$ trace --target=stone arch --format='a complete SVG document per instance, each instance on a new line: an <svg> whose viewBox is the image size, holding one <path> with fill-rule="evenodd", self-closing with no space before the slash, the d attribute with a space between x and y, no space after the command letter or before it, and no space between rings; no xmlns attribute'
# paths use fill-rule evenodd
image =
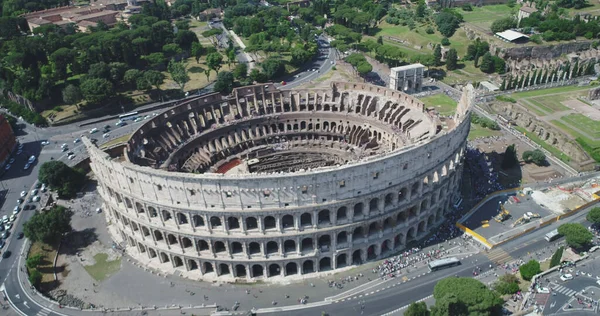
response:
<svg viewBox="0 0 600 316"><path fill-rule="evenodd" d="M363 263L362 254L362 250L360 249L358 249L354 251L352 255L352 264L354 265L358 265Z"/></svg>
<svg viewBox="0 0 600 316"><path fill-rule="evenodd" d="M393 229L394 225L392 217L387 217L383 222L383 230L386 231Z"/></svg>
<svg viewBox="0 0 600 316"><path fill-rule="evenodd" d="M214 268L212 263L208 262L204 262L203 264L204 272L205 274L212 273L214 272Z"/></svg>
<svg viewBox="0 0 600 316"><path fill-rule="evenodd" d="M293 240L289 239L291 240L286 240L283 245L283 249L286 254L292 253L296 251L296 244L295 240Z"/></svg>
<svg viewBox="0 0 600 316"><path fill-rule="evenodd" d="M222 241L215 241L214 243L214 247L213 249L215 253L219 253L224 252L226 251L226 247L224 242Z"/></svg>
<svg viewBox="0 0 600 316"><path fill-rule="evenodd" d="M321 225L331 225L330 212L329 210L320 210L318 214L318 224Z"/></svg>
<svg viewBox="0 0 600 316"><path fill-rule="evenodd" d="M386 240L382 242L381 247L381 254L384 255L391 251L393 248L393 243L391 240L387 239Z"/></svg>
<svg viewBox="0 0 600 316"><path fill-rule="evenodd" d="M364 215L364 204L361 202L354 205L354 217L358 217Z"/></svg>
<svg viewBox="0 0 600 316"><path fill-rule="evenodd" d="M373 244L367 248L367 260L375 260L377 257L378 256L377 251L377 245Z"/></svg>
<svg viewBox="0 0 600 316"><path fill-rule="evenodd" d="M336 215L336 217L338 222L347 220L348 219L347 212L347 208L346 206L342 206L337 210Z"/></svg>
<svg viewBox="0 0 600 316"><path fill-rule="evenodd" d="M348 242L348 238L347 233L346 231L342 231L337 234L337 242L336 242L338 245L347 243Z"/></svg>
<svg viewBox="0 0 600 316"><path fill-rule="evenodd" d="M435 218L433 214L428 217L427 226L429 228L433 226L435 222Z"/></svg>
<svg viewBox="0 0 600 316"><path fill-rule="evenodd" d="M366 237L365 236L364 228L361 226L357 227L356 227L353 232L353 241L363 241L361 240Z"/></svg>
<svg viewBox="0 0 600 316"><path fill-rule="evenodd" d="M397 248L403 244L403 239L404 237L402 233L398 233L394 238L394 248Z"/></svg>
<svg viewBox="0 0 600 316"><path fill-rule="evenodd" d="M193 215L192 218L193 223L194 227L200 227L205 226L205 223L203 217L199 215Z"/></svg>
<svg viewBox="0 0 600 316"><path fill-rule="evenodd" d="M339 254L336 258L336 266L335 268L337 269L346 267L348 264L347 259L347 255L345 254Z"/></svg>
<svg viewBox="0 0 600 316"><path fill-rule="evenodd" d="M199 267L197 261L192 259L188 259L188 268L190 271L193 270L197 270Z"/></svg>
<svg viewBox="0 0 600 316"><path fill-rule="evenodd" d="M162 210L163 221L167 222L168 221L172 219L172 215L170 211L166 210Z"/></svg>
<svg viewBox="0 0 600 316"><path fill-rule="evenodd" d="M116 197L118 203L123 203L123 200L120 194L115 194L115 198Z"/></svg>
<svg viewBox="0 0 600 316"><path fill-rule="evenodd" d="M258 254L262 253L261 252L260 244L257 242L251 242L248 246L248 251L249 255Z"/></svg>
<svg viewBox="0 0 600 316"><path fill-rule="evenodd" d="M417 205L414 205L410 207L408 211L409 213L408 215L409 219L415 218L418 214L418 209Z"/></svg>
<svg viewBox="0 0 600 316"><path fill-rule="evenodd" d="M263 266L258 264L254 264L252 267L252 277L256 278L257 277L263 277L264 275L264 270Z"/></svg>
<svg viewBox="0 0 600 316"><path fill-rule="evenodd" d="M402 211L397 214L396 221L396 225L398 226L405 223L408 217L407 213L406 211Z"/></svg>
<svg viewBox="0 0 600 316"><path fill-rule="evenodd" d="M329 257L324 257L319 260L319 271L323 272L324 271L328 271L332 269L331 262L331 258Z"/></svg>
<svg viewBox="0 0 600 316"><path fill-rule="evenodd" d="M281 267L277 264L274 263L269 265L269 275L270 277L277 276L281 274Z"/></svg>
<svg viewBox="0 0 600 316"><path fill-rule="evenodd" d="M222 223L220 218L216 216L212 216L210 219L211 228L213 229L218 228L222 226Z"/></svg>
<svg viewBox="0 0 600 316"><path fill-rule="evenodd" d="M173 261L174 267L179 267L184 266L184 263L182 259L178 256L173 256Z"/></svg>
<svg viewBox="0 0 600 316"><path fill-rule="evenodd" d="M219 264L219 276L225 275L229 275L230 274L230 270L228 265L224 263L220 263L222 264Z"/></svg>
<svg viewBox="0 0 600 316"><path fill-rule="evenodd" d="M190 238L186 237L184 237L181 239L182 247L185 248L189 248L193 246L193 244Z"/></svg>
<svg viewBox="0 0 600 316"><path fill-rule="evenodd" d="M297 265L295 262L290 262L285 265L285 276L298 274L298 270Z"/></svg>
<svg viewBox="0 0 600 316"><path fill-rule="evenodd" d="M170 258L169 257L166 253L162 252L160 252L160 258L162 263L170 262Z"/></svg>
<svg viewBox="0 0 600 316"><path fill-rule="evenodd" d="M309 251L313 251L314 249L313 239L309 237L303 239L301 245L301 250L302 252Z"/></svg>
<svg viewBox="0 0 600 316"><path fill-rule="evenodd" d="M430 202L426 199L424 199L421 203L420 212L423 212L427 210L429 203Z"/></svg>
<svg viewBox="0 0 600 316"><path fill-rule="evenodd" d="M403 202L407 200L408 196L408 189L405 187L404 187L399 190L398 197L399 202Z"/></svg>
<svg viewBox="0 0 600 316"><path fill-rule="evenodd" d="M231 252L232 254L236 254L243 253L243 247L241 243L236 241L231 243Z"/></svg>
<svg viewBox="0 0 600 316"><path fill-rule="evenodd" d="M377 221L373 221L369 226L368 235L369 237L374 236L374 235L379 233L381 227Z"/></svg>
<svg viewBox="0 0 600 316"><path fill-rule="evenodd" d="M412 227L408 230L406 238L407 242L415 239L415 229L416 228Z"/></svg>
<svg viewBox="0 0 600 316"><path fill-rule="evenodd" d="M370 213L378 211L378 206L379 200L378 198L374 198L370 200L369 205L369 211Z"/></svg>
<svg viewBox="0 0 600 316"><path fill-rule="evenodd" d="M263 222L264 220L264 228L265 230L270 229L275 229L276 227L276 222L274 217L272 216L265 216Z"/></svg>
<svg viewBox="0 0 600 316"><path fill-rule="evenodd" d="M384 202L384 207L389 207L393 205L393 194L391 193L389 193L385 195Z"/></svg>
<svg viewBox="0 0 600 316"><path fill-rule="evenodd" d="M181 224L188 224L188 219L186 215L180 212L177 212L176 215L177 215L178 223Z"/></svg>
<svg viewBox="0 0 600 316"><path fill-rule="evenodd" d="M237 264L235 267L235 273L236 277L246 277L247 275L246 268L245 266L241 264Z"/></svg>
<svg viewBox="0 0 600 316"><path fill-rule="evenodd" d="M124 199L126 207L129 208L133 208L133 206L131 200L127 197L124 198Z"/></svg>
<svg viewBox="0 0 600 316"><path fill-rule="evenodd" d="M282 218L282 225L283 229L289 228L293 228L294 226L294 219L292 215L284 215Z"/></svg>
<svg viewBox="0 0 600 316"><path fill-rule="evenodd" d="M158 215L158 214L157 210L153 207L149 206L148 209L148 210L150 217L157 217Z"/></svg>
<svg viewBox="0 0 600 316"><path fill-rule="evenodd" d="M266 254L276 254L279 250L279 245L274 241L268 241L266 245Z"/></svg>
<svg viewBox="0 0 600 316"><path fill-rule="evenodd" d="M315 272L314 268L314 264L313 260L307 260L303 262L302 267L302 274L307 274Z"/></svg>
<svg viewBox="0 0 600 316"><path fill-rule="evenodd" d="M240 227L239 219L236 217L231 216L227 218L228 228L229 229L239 229Z"/></svg>
<svg viewBox="0 0 600 316"><path fill-rule="evenodd" d="M149 236L150 234L150 230L145 226L140 225L142 233L145 236Z"/></svg>
<svg viewBox="0 0 600 316"><path fill-rule="evenodd" d="M150 258L154 258L158 256L157 255L156 251L152 248L148 248L148 253L150 257Z"/></svg>
<svg viewBox="0 0 600 316"><path fill-rule="evenodd" d="M411 190L411 197L417 196L419 193L419 182L414 182L416 183L413 183Z"/></svg>
<svg viewBox="0 0 600 316"><path fill-rule="evenodd" d="M246 220L246 228L247 230L251 230L258 229L258 223L256 218L254 217L247 217Z"/></svg>
<svg viewBox="0 0 600 316"><path fill-rule="evenodd" d="M331 236L329 235L323 235L318 238L318 246L321 251L329 251L329 250L331 246Z"/></svg>
<svg viewBox="0 0 600 316"><path fill-rule="evenodd" d="M163 235L160 231L156 230L154 230L154 237L156 241L160 241L164 239Z"/></svg>
<svg viewBox="0 0 600 316"><path fill-rule="evenodd" d="M420 222L418 226L418 234L420 234L425 233L426 229L426 223L424 220Z"/></svg>
<svg viewBox="0 0 600 316"><path fill-rule="evenodd" d="M140 213L145 213L145 210L141 203L137 202L135 204L137 212Z"/></svg>
<svg viewBox="0 0 600 316"><path fill-rule="evenodd" d="M312 217L310 213L303 213L300 218L301 227L302 226L312 226Z"/></svg>

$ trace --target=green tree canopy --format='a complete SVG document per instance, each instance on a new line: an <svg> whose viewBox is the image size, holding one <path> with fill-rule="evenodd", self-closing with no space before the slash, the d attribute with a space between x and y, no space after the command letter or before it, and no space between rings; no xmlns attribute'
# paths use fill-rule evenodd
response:
<svg viewBox="0 0 600 316"><path fill-rule="evenodd" d="M530 260L530 261L520 266L519 269L521 276L524 280L529 281L537 274L541 272L540 264L538 261L534 260Z"/></svg>
<svg viewBox="0 0 600 316"><path fill-rule="evenodd" d="M500 315L504 301L497 293L487 288L487 286L476 279L466 278L449 277L440 281L435 285L433 294L436 302L432 309L432 315Z"/></svg>
<svg viewBox="0 0 600 316"><path fill-rule="evenodd" d="M269 57L261 63L261 66L266 77L270 80L282 75L285 73L285 66L282 60L276 58L270 57Z"/></svg>
<svg viewBox="0 0 600 316"><path fill-rule="evenodd" d="M600 223L600 207L595 207L591 209L586 216L586 219L592 223L596 225L599 225Z"/></svg>
<svg viewBox="0 0 600 316"><path fill-rule="evenodd" d="M527 151L523 152L522 157L523 160L528 163L532 162L537 165L541 166L546 164L546 156L541 150L537 149L536 149L532 151Z"/></svg>
<svg viewBox="0 0 600 316"><path fill-rule="evenodd" d="M171 76L171 77L179 86L181 91L183 91L186 83L190 80L190 79L187 72L186 65L182 62L184 61L178 62L177 62L172 59L169 63L168 66L168 71Z"/></svg>
<svg viewBox="0 0 600 316"><path fill-rule="evenodd" d="M494 21L491 25L491 31L495 33L502 32L509 29L514 28L517 26L516 20L512 17L508 17L500 19Z"/></svg>
<svg viewBox="0 0 600 316"><path fill-rule="evenodd" d="M428 316L431 314L430 313L427 306L425 302L414 302L409 305L409 306L405 312L404 311L404 316Z"/></svg>
<svg viewBox="0 0 600 316"><path fill-rule="evenodd" d="M559 234L565 236L566 242L570 247L577 249L581 249L589 246L594 236L586 227L581 224L577 223L566 223L559 226L558 230Z"/></svg>
<svg viewBox="0 0 600 316"><path fill-rule="evenodd" d="M60 198L69 198L75 196L76 192L82 187L85 181L85 174L68 166L60 161L53 160L42 164L39 171L38 177L41 182L47 184L52 190L56 190Z"/></svg>
<svg viewBox="0 0 600 316"><path fill-rule="evenodd" d="M29 273L29 280L32 285L36 287L40 285L41 282L43 277L41 273L36 269L32 269Z"/></svg>
<svg viewBox="0 0 600 316"><path fill-rule="evenodd" d="M222 66L223 61L223 57L220 53L216 52L215 53L211 53L207 55L206 59L206 63L208 67L212 70L218 72L219 70Z"/></svg>
<svg viewBox="0 0 600 316"><path fill-rule="evenodd" d="M75 104L79 102L83 97L79 88L80 87L78 87L74 85L70 84L64 89L63 88L62 95L63 101L68 104Z"/></svg>
<svg viewBox="0 0 600 316"><path fill-rule="evenodd" d="M113 84L109 80L102 78L87 78L81 83L80 88L82 94L85 100L91 103L99 103L105 100L114 95Z"/></svg>
<svg viewBox="0 0 600 316"><path fill-rule="evenodd" d="M459 26L463 19L458 15L449 11L444 10L444 11L438 14L435 18L435 22L437 26L439 32L444 36L448 38L452 37L456 30Z"/></svg>
<svg viewBox="0 0 600 316"><path fill-rule="evenodd" d="M29 256L26 260L26 266L30 269L34 269L38 267L44 258L42 254L36 254Z"/></svg>
<svg viewBox="0 0 600 316"><path fill-rule="evenodd" d="M486 52L482 57L479 67L482 72L487 73L493 73L495 70L495 65L492 56L489 52Z"/></svg>
<svg viewBox="0 0 600 316"><path fill-rule="evenodd" d="M242 80L245 79L248 75L248 67L246 63L241 63L237 64L233 72L234 78L238 80Z"/></svg>
<svg viewBox="0 0 600 316"><path fill-rule="evenodd" d="M446 66L447 70L454 70L458 68L458 57L456 49L452 48L450 49L449 49L446 55Z"/></svg>
<svg viewBox="0 0 600 316"><path fill-rule="evenodd" d="M509 169L517 165L518 165L518 161L517 152L515 146L515 144L512 144L507 147L503 156L503 158L501 166L503 169Z"/></svg>
<svg viewBox="0 0 600 316"><path fill-rule="evenodd" d="M234 77L232 73L227 71L222 71L218 73L217 78L214 85L214 91L219 92L223 94L228 94L232 92L234 84Z"/></svg>
<svg viewBox="0 0 600 316"><path fill-rule="evenodd" d="M59 241L63 234L71 231L71 219L73 212L61 206L56 206L48 211L40 212L36 212L29 220L24 223L23 230L25 236L34 242L40 241L52 245L56 244Z"/></svg>

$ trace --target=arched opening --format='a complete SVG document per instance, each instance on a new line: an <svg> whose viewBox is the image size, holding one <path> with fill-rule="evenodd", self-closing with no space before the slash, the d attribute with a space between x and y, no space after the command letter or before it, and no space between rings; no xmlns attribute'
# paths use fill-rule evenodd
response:
<svg viewBox="0 0 600 316"><path fill-rule="evenodd" d="M373 198L375 199L371 199L369 203L369 211L370 213L378 211L378 205L379 199L377 198Z"/></svg>
<svg viewBox="0 0 600 316"><path fill-rule="evenodd" d="M362 226L358 227L356 227L353 232L353 241L356 242L360 242L364 239L365 235L364 230Z"/></svg>
<svg viewBox="0 0 600 316"><path fill-rule="evenodd" d="M428 218L427 225L427 227L432 227L434 225L435 221L434 215L430 215Z"/></svg>
<svg viewBox="0 0 600 316"><path fill-rule="evenodd" d="M198 227L205 226L205 223L203 218L199 215L195 215L192 217L193 221L194 227Z"/></svg>
<svg viewBox="0 0 600 316"><path fill-rule="evenodd" d="M138 213L143 213L145 212L144 208L141 203L137 202L134 204L136 205L136 209Z"/></svg>
<svg viewBox="0 0 600 316"><path fill-rule="evenodd" d="M279 265L277 264L272 264L270 265L269 266L269 276L271 277L280 275L281 271L281 269Z"/></svg>
<svg viewBox="0 0 600 316"><path fill-rule="evenodd" d="M182 246L184 248L189 248L193 246L193 244L191 240L187 237L183 237L181 240Z"/></svg>
<svg viewBox="0 0 600 316"><path fill-rule="evenodd" d="M252 277L260 277L264 276L264 271L263 266L256 264L252 266Z"/></svg>
<svg viewBox="0 0 600 316"><path fill-rule="evenodd" d="M293 240L286 240L284 243L284 252L287 254L292 253L296 251L296 242Z"/></svg>
<svg viewBox="0 0 600 316"><path fill-rule="evenodd" d="M363 210L364 212L364 204L362 203L356 203L354 207L354 213L353 217L359 217L364 215Z"/></svg>
<svg viewBox="0 0 600 316"><path fill-rule="evenodd" d="M421 221L418 226L418 234L426 233L425 232L426 225L425 221Z"/></svg>
<svg viewBox="0 0 600 316"><path fill-rule="evenodd" d="M372 245L368 247L367 252L367 260L375 260L377 258L376 247L375 245Z"/></svg>
<svg viewBox="0 0 600 316"><path fill-rule="evenodd" d="M201 240L197 240L197 243L198 251L204 251L209 250L209 245L207 241L200 239Z"/></svg>
<svg viewBox="0 0 600 316"><path fill-rule="evenodd" d="M314 250L313 241L313 239L311 238L304 238L302 241L301 247L301 251L304 252L309 252Z"/></svg>
<svg viewBox="0 0 600 316"><path fill-rule="evenodd" d="M319 260L319 271L323 272L324 271L328 271L332 269L331 264L331 259L328 257L326 257Z"/></svg>
<svg viewBox="0 0 600 316"><path fill-rule="evenodd" d="M188 224L188 219L186 215L182 213L179 213L178 211L177 215L178 223L181 224Z"/></svg>
<svg viewBox="0 0 600 316"><path fill-rule="evenodd" d="M314 264L312 260L306 260L308 261L304 261L302 268L303 274L306 274L315 272L314 269Z"/></svg>
<svg viewBox="0 0 600 316"><path fill-rule="evenodd" d="M180 267L184 265L184 264L181 258L177 256L174 256L173 258L173 262L175 267Z"/></svg>
<svg viewBox="0 0 600 316"><path fill-rule="evenodd" d="M407 215L406 211L404 211L399 213L398 214L396 220L396 224L399 225L405 223L407 219Z"/></svg>
<svg viewBox="0 0 600 316"><path fill-rule="evenodd" d="M157 254L155 250L151 248L148 248L148 253L150 257L150 258L154 258L157 257Z"/></svg>
<svg viewBox="0 0 600 316"><path fill-rule="evenodd" d="M145 253L146 252L146 248L143 244L138 242L138 248L141 253Z"/></svg>
<svg viewBox="0 0 600 316"><path fill-rule="evenodd" d="M419 193L419 184L420 183L416 182L412 185L411 192L411 197L414 197L418 195Z"/></svg>
<svg viewBox="0 0 600 316"><path fill-rule="evenodd" d="M154 236L156 241L159 241L163 240L163 235L160 231L156 230L154 232Z"/></svg>
<svg viewBox="0 0 600 316"><path fill-rule="evenodd" d="M227 219L228 225L228 229L232 230L235 229L239 229L240 227L239 219L235 217L228 217Z"/></svg>
<svg viewBox="0 0 600 316"><path fill-rule="evenodd" d="M328 235L323 235L319 237L318 242L319 247L320 251L325 252L329 251L330 250L331 242L331 237Z"/></svg>
<svg viewBox="0 0 600 316"><path fill-rule="evenodd" d="M203 267L204 265L204 273L206 274L215 272L214 271L214 269L212 264L208 262L204 262Z"/></svg>
<svg viewBox="0 0 600 316"><path fill-rule="evenodd" d="M341 254L337 256L336 263L337 266L336 267L337 269L346 267L347 265L347 255L345 254Z"/></svg>
<svg viewBox="0 0 600 316"><path fill-rule="evenodd" d="M372 222L369 226L369 237L375 236L375 235L379 233L380 229L379 223L377 222Z"/></svg>
<svg viewBox="0 0 600 316"><path fill-rule="evenodd" d="M125 197L125 203L127 208L131 208L133 207L132 204L131 200L129 198Z"/></svg>
<svg viewBox="0 0 600 316"><path fill-rule="evenodd" d="M294 275L298 273L297 264L293 262L289 262L291 263L287 263L285 267L285 275Z"/></svg>
<svg viewBox="0 0 600 316"><path fill-rule="evenodd" d="M216 216L213 216L210 218L211 228L214 228L212 229L218 228L222 226L222 223L220 218Z"/></svg>
<svg viewBox="0 0 600 316"><path fill-rule="evenodd" d="M268 216L264 217L264 229L266 230L271 229L275 229L276 227L276 222L274 217L272 216Z"/></svg>
<svg viewBox="0 0 600 316"><path fill-rule="evenodd" d="M243 247L241 243L239 242L232 242L231 245L231 253L234 254L238 254L243 252Z"/></svg>
<svg viewBox="0 0 600 316"><path fill-rule="evenodd" d="M254 217L249 217L247 218L246 219L246 228L247 230L251 230L258 229L258 223L256 218Z"/></svg>
<svg viewBox="0 0 600 316"><path fill-rule="evenodd" d="M219 268L220 274L219 274L220 276L225 275L229 275L230 273L229 266L227 264L221 263L220 265L219 263Z"/></svg>
<svg viewBox="0 0 600 316"><path fill-rule="evenodd" d="M409 219L413 219L414 218L418 215L417 212L418 214L418 209L416 205L414 205L410 207L409 212Z"/></svg>
<svg viewBox="0 0 600 316"><path fill-rule="evenodd" d="M318 224L321 225L331 225L330 215L330 211L328 210L321 210L318 214Z"/></svg>
<svg viewBox="0 0 600 316"><path fill-rule="evenodd" d="M307 213L303 213L300 218L301 226L305 227L306 226L312 226L312 218L311 214Z"/></svg>
<svg viewBox="0 0 600 316"><path fill-rule="evenodd" d="M389 240L385 240L381 245L381 254L384 255L386 254L393 249L393 245L391 240L387 239Z"/></svg>
<svg viewBox="0 0 600 316"><path fill-rule="evenodd" d="M170 212L166 210L162 210L163 221L167 222L168 221L172 219L172 216Z"/></svg>
<svg viewBox="0 0 600 316"><path fill-rule="evenodd" d="M428 200L426 199L421 202L421 209L420 207L421 212L423 212L427 210L428 206Z"/></svg>
<svg viewBox="0 0 600 316"><path fill-rule="evenodd" d="M235 266L235 269L236 277L246 277L247 273L246 274L246 269L244 265L239 264Z"/></svg>
<svg viewBox="0 0 600 316"><path fill-rule="evenodd" d="M274 254L278 252L279 248L277 242L273 241L269 241L266 245L266 253L269 254Z"/></svg>
<svg viewBox="0 0 600 316"><path fill-rule="evenodd" d="M214 244L214 252L217 253L225 252L226 250L226 248L224 242L220 241L216 241Z"/></svg>
<svg viewBox="0 0 600 316"><path fill-rule="evenodd" d="M148 212L149 210L150 217L157 217L158 215L158 214L157 210L153 207L148 207Z"/></svg>
<svg viewBox="0 0 600 316"><path fill-rule="evenodd" d="M407 199L408 190L405 186L404 188L401 188L399 192L398 197L399 202L405 202Z"/></svg>
<svg viewBox="0 0 600 316"><path fill-rule="evenodd" d="M144 226L140 226L141 228L142 234L145 236L149 236L150 234L150 232L148 228Z"/></svg>
<svg viewBox="0 0 600 316"><path fill-rule="evenodd" d="M407 242L413 240L414 240L415 236L415 231L414 227L412 227L408 230L407 235Z"/></svg>
<svg viewBox="0 0 600 316"><path fill-rule="evenodd" d="M385 208L392 206L393 202L393 195L394 194L390 193L386 195L384 201L384 207L387 207Z"/></svg>
<svg viewBox="0 0 600 316"><path fill-rule="evenodd" d="M389 217L385 219L383 223L383 229L384 231L388 231L392 229L394 225L393 224L392 219L393 218Z"/></svg>
<svg viewBox="0 0 600 316"><path fill-rule="evenodd" d="M357 265L362 264L363 260L362 259L362 250L358 249L360 250L355 250L352 255L352 263L353 265Z"/></svg>
<svg viewBox="0 0 600 316"><path fill-rule="evenodd" d="M403 234L399 233L401 234L396 235L394 239L394 248L397 248L401 246L403 241Z"/></svg>
<svg viewBox="0 0 600 316"><path fill-rule="evenodd" d="M338 232L337 239L337 245L340 246L344 246L348 241L347 236L347 232L343 231L339 233Z"/></svg>
<svg viewBox="0 0 600 316"><path fill-rule="evenodd" d="M292 228L294 227L294 220L292 215L286 215L282 217L282 223L283 229Z"/></svg>
<svg viewBox="0 0 600 316"><path fill-rule="evenodd" d="M260 254L260 252L261 252L259 243L255 242L251 242L248 247L248 251L250 255L256 254Z"/></svg>
<svg viewBox="0 0 600 316"><path fill-rule="evenodd" d="M189 259L188 262L188 266L190 271L192 270L196 270L200 267L198 267L198 262L197 264L196 260Z"/></svg>
<svg viewBox="0 0 600 316"><path fill-rule="evenodd" d="M347 207L345 206L341 206L343 207L338 208L336 216L338 222L342 221L346 221L348 219L347 214Z"/></svg>
<svg viewBox="0 0 600 316"><path fill-rule="evenodd" d="M162 252L160 254L160 258L163 263L169 262L170 260L168 255Z"/></svg>

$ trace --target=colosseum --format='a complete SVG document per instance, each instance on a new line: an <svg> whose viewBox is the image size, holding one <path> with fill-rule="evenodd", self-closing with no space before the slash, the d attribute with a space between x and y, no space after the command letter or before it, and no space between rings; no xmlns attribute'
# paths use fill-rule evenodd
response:
<svg viewBox="0 0 600 316"><path fill-rule="evenodd" d="M283 277L304 277L355 265L389 256L434 230L444 221L445 214L459 196L463 153L470 125L470 105L474 93L471 85L465 89L454 116L441 116L418 100L404 93L368 84L334 82L326 89L280 90L271 84L240 87L227 96L215 93L189 99L149 119L132 134L121 157L111 157L85 140L111 232L115 241L127 245L127 252L144 264L194 279L245 282L277 280Z"/></svg>

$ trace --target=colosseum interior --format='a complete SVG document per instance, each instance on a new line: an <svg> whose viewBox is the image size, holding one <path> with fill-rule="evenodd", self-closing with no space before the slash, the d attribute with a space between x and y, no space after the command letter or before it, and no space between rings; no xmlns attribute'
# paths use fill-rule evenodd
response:
<svg viewBox="0 0 600 316"><path fill-rule="evenodd" d="M470 124L469 115L473 90L471 86L465 88L455 116L443 117L416 99L402 92L365 84L333 82L329 89L280 90L272 85L257 85L238 88L229 97L215 93L189 99L149 120L139 127L130 138L121 157L112 158L85 139L100 192L115 241L127 243L127 252L144 264L199 280L252 281L312 276L382 258L401 250L413 241L425 236L444 220L445 213L458 196L462 166L462 157Z"/></svg>

